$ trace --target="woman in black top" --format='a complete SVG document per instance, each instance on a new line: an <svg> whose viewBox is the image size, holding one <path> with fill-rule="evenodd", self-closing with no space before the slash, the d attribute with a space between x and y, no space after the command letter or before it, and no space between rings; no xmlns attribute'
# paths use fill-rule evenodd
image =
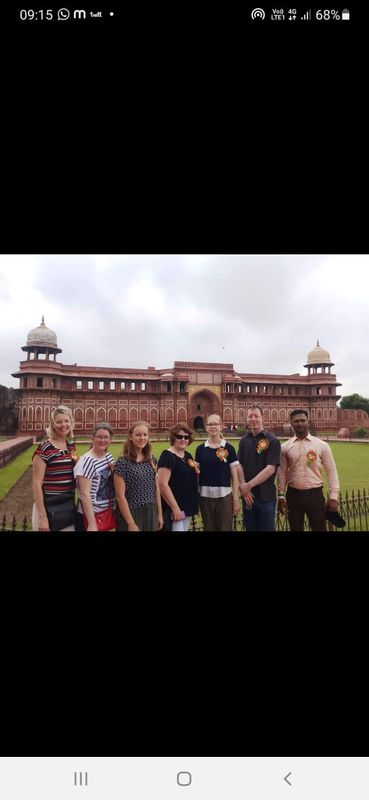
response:
<svg viewBox="0 0 369 800"><path fill-rule="evenodd" d="M158 473L159 485L163 501L165 528L174 532L186 532L189 527L191 517L198 512L198 483L197 478L198 468L190 452L185 450L187 445L193 441L193 432L187 424L178 423L169 431L171 447L161 453L158 464Z"/></svg>

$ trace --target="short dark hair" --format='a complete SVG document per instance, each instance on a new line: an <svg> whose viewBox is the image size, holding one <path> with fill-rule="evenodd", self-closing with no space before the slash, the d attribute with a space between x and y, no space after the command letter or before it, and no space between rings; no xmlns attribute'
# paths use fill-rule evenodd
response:
<svg viewBox="0 0 369 800"><path fill-rule="evenodd" d="M293 417L300 414L304 414L308 420L309 417L308 412L308 411L304 409L296 409L292 411L291 411L290 415L291 421Z"/></svg>
<svg viewBox="0 0 369 800"><path fill-rule="evenodd" d="M247 412L252 409L258 409L260 412L262 417L263 415L263 409L259 404L253 403L252 405L247 408Z"/></svg>
<svg viewBox="0 0 369 800"><path fill-rule="evenodd" d="M187 423L177 423L169 432L171 446L174 444L176 438L176 434L183 430L185 432L189 434L189 438L188 443L190 444L193 440L194 435L194 431L191 429Z"/></svg>
<svg viewBox="0 0 369 800"><path fill-rule="evenodd" d="M113 429L110 424L105 422L101 422L94 427L92 431L92 436L95 436L98 430L103 429L101 430L106 430L111 435L109 436L113 436Z"/></svg>

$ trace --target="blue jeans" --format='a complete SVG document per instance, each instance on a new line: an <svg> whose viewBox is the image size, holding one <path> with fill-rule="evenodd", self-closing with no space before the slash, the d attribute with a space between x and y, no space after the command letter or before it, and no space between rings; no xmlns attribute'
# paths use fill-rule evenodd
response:
<svg viewBox="0 0 369 800"><path fill-rule="evenodd" d="M243 500L243 508L244 526L247 532L275 532L275 514L276 502L264 502L254 501L251 509L248 509Z"/></svg>

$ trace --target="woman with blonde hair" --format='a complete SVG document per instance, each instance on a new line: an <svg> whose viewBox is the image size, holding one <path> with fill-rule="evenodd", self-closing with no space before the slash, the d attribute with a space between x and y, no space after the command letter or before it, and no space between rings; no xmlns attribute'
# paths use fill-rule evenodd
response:
<svg viewBox="0 0 369 800"><path fill-rule="evenodd" d="M128 439L124 446L123 454L116 462L114 473L114 484L117 506L117 531L139 531L152 532L162 528L163 524L161 497L157 478L156 461L152 456L149 440L149 431L147 423L143 421L137 421L129 427Z"/></svg>
<svg viewBox="0 0 369 800"><path fill-rule="evenodd" d="M231 443L223 438L221 417L217 414L212 413L207 416L205 427L208 437L206 441L197 447L195 457L200 469L199 490L199 504L205 532L227 532L232 531L233 515L237 515L240 511L239 492L239 482L237 468L239 464L235 450Z"/></svg>
<svg viewBox="0 0 369 800"><path fill-rule="evenodd" d="M39 443L33 457L33 485L34 503L32 517L32 526L34 531L75 531L75 506L74 497L75 483L73 468L78 458L73 438L74 420L70 409L60 404L52 412L50 418L50 424L46 432L48 438L44 441Z"/></svg>

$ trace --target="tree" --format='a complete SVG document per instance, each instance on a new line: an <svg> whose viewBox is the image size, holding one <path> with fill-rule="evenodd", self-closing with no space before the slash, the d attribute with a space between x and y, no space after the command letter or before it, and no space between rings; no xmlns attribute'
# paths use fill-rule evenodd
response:
<svg viewBox="0 0 369 800"><path fill-rule="evenodd" d="M353 433L355 437L361 438L365 438L368 436L368 432L365 428L361 427L356 429L355 429Z"/></svg>
<svg viewBox="0 0 369 800"><path fill-rule="evenodd" d="M340 407L344 409L358 409L366 411L369 415L369 399L361 396L356 393L349 396L344 396L341 400Z"/></svg>

